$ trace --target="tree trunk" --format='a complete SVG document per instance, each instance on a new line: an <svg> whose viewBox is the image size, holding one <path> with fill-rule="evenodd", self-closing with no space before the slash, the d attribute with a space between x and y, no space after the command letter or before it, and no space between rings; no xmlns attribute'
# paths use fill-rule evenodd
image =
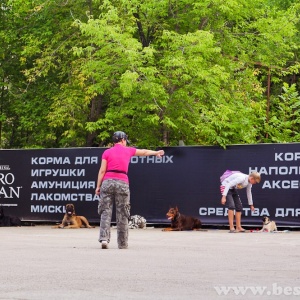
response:
<svg viewBox="0 0 300 300"><path fill-rule="evenodd" d="M97 121L99 117L102 110L102 96L100 95L96 97L91 101L89 121L89 122L93 122ZM86 140L86 146L89 147L95 146L95 137L96 139L97 133L95 132L90 132L92 133L88 133Z"/></svg>

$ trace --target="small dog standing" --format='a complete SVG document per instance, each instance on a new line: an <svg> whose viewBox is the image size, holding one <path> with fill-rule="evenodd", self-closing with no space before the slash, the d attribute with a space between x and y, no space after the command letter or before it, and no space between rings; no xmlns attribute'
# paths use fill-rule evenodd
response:
<svg viewBox="0 0 300 300"><path fill-rule="evenodd" d="M170 219L171 221L171 226L172 227L163 229L163 231L174 231L193 230L197 230L201 228L202 224L200 220L196 218L189 216L184 215L180 213L177 207L174 208L170 208L166 215L167 215L169 221Z"/></svg>
<svg viewBox="0 0 300 300"><path fill-rule="evenodd" d="M262 232L270 232L277 231L277 227L275 222L270 220L270 218L265 216L265 218L264 216L262 220L263 222L263 226L261 230L259 231Z"/></svg>
<svg viewBox="0 0 300 300"><path fill-rule="evenodd" d="M4 211L4 210L3 206L0 206L0 227L20 226L21 226L21 221L18 217L14 216L5 216Z"/></svg>
<svg viewBox="0 0 300 300"><path fill-rule="evenodd" d="M73 228L75 229L84 227L89 228L95 228L94 226L90 226L89 222L88 221L84 216L77 216L75 212L75 208L73 204L67 204L66 207L66 212L63 219L61 224L59 225L51 227L54 228Z"/></svg>

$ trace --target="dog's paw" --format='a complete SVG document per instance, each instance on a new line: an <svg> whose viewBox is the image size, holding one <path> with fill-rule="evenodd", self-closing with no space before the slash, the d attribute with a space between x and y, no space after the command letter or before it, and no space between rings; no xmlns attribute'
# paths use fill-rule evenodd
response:
<svg viewBox="0 0 300 300"><path fill-rule="evenodd" d="M163 228L162 231L172 231L172 229L170 228Z"/></svg>

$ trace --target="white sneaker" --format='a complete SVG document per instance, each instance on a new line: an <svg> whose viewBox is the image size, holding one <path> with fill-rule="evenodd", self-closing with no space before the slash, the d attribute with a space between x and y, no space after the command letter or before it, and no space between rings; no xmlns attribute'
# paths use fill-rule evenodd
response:
<svg viewBox="0 0 300 300"><path fill-rule="evenodd" d="M107 249L108 248L108 244L107 241L104 240L100 243L102 243L102 249Z"/></svg>

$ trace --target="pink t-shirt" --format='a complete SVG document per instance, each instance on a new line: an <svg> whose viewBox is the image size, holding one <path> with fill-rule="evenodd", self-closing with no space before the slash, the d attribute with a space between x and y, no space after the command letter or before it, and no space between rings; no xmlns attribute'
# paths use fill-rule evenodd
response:
<svg viewBox="0 0 300 300"><path fill-rule="evenodd" d="M130 161L131 157L135 155L136 151L136 148L132 147L125 147L119 144L115 144L112 148L105 150L101 158L107 161L107 171L112 170L116 170L121 171L128 172L128 168ZM129 183L128 177L127 174L122 173L110 172L106 172L104 176L103 180L110 179L117 179L122 180L128 183Z"/></svg>

